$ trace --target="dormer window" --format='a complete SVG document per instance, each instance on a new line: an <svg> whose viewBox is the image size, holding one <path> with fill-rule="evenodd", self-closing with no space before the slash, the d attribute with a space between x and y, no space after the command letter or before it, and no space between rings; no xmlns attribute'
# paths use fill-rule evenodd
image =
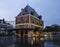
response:
<svg viewBox="0 0 60 47"><path fill-rule="evenodd" d="M32 10L31 15L34 15L33 11Z"/></svg>
<svg viewBox="0 0 60 47"><path fill-rule="evenodd" d="M27 12L27 9L25 9L25 12Z"/></svg>

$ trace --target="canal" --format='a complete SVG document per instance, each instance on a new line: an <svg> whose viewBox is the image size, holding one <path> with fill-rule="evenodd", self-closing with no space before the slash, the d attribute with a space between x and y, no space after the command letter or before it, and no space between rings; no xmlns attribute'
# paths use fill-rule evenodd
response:
<svg viewBox="0 0 60 47"><path fill-rule="evenodd" d="M42 42L44 41L39 41L39 43L37 42L27 43L31 40L29 39L28 41L24 39L13 37L9 37L11 36L7 37L0 37L0 47L60 47L60 42L55 41L57 42L52 41L48 41Z"/></svg>

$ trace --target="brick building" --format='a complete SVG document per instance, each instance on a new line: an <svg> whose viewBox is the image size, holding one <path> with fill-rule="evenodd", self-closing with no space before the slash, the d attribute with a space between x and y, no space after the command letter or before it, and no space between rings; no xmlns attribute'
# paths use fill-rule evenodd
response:
<svg viewBox="0 0 60 47"><path fill-rule="evenodd" d="M22 30L17 30L16 32L17 36L25 38L23 37L27 38L25 37L29 38L27 37L33 37L32 39L35 40L37 38L33 38L36 37L38 37L43 34L41 34L43 31L44 23L42 19L42 18L41 14L40 17L33 8L31 8L28 4L26 7L21 9L21 11L16 17L16 28L18 28Z"/></svg>

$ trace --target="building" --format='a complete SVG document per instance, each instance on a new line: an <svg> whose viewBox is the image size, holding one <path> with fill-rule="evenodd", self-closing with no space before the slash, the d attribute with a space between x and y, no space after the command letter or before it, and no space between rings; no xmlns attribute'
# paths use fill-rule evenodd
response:
<svg viewBox="0 0 60 47"><path fill-rule="evenodd" d="M48 31L44 32L44 40L53 40L53 32L46 32Z"/></svg>
<svg viewBox="0 0 60 47"><path fill-rule="evenodd" d="M39 37L39 36L44 34L42 34L44 27L44 23L42 19L42 16L38 15L35 10L28 5L26 7L21 9L21 11L16 17L16 28L19 29L21 29L16 31L17 36L24 38L28 38L29 39L31 37L33 37L32 39L35 40L39 40L35 38L35 37ZM41 38L41 40L42 40L42 39Z"/></svg>
<svg viewBox="0 0 60 47"><path fill-rule="evenodd" d="M47 26L46 26L44 30L44 34L45 38L43 39L48 40L56 40L54 41L59 40L60 42L60 25L54 24L55 25Z"/></svg>
<svg viewBox="0 0 60 47"><path fill-rule="evenodd" d="M7 35L9 31L6 30L11 29L14 27L10 24L5 22L7 21L3 20L5 19L0 19L0 35Z"/></svg>
<svg viewBox="0 0 60 47"><path fill-rule="evenodd" d="M6 21L6 23L10 23L13 27L14 29L15 27L15 21Z"/></svg>

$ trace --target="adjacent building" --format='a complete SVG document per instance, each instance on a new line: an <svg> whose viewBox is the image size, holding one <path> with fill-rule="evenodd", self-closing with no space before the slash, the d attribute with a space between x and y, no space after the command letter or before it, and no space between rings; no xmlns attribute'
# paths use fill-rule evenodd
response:
<svg viewBox="0 0 60 47"><path fill-rule="evenodd" d="M8 23L12 25L14 29L15 27L15 21L6 21L6 23Z"/></svg>
<svg viewBox="0 0 60 47"><path fill-rule="evenodd" d="M44 32L44 37L45 35L44 39L47 40L56 40L54 41L59 40L60 40L60 25L54 24L56 25L47 26L45 27Z"/></svg>
<svg viewBox="0 0 60 47"><path fill-rule="evenodd" d="M0 35L7 35L9 31L6 30L11 29L14 27L9 23L5 23L7 22L3 19L0 19Z"/></svg>

